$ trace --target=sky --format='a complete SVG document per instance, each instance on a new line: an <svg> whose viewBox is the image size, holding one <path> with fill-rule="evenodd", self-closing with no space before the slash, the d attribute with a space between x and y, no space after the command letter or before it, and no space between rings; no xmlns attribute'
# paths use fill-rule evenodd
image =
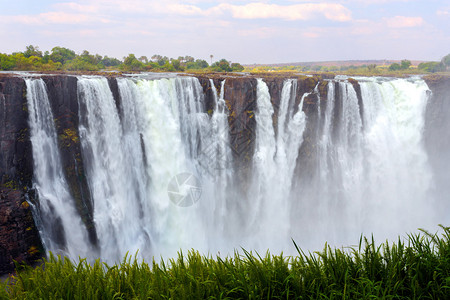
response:
<svg viewBox="0 0 450 300"><path fill-rule="evenodd" d="M450 0L338 0L318 1L314 0L250 1L228 0L224 1L204 0L83 0L76 1L60 0L0 0L0 53L10 53L24 50L27 45L39 46L42 51L49 51L56 46L67 47L80 54L83 50L121 59L131 53L139 57L144 55L150 57L156 54L175 58L188 55L209 61L212 54L214 61L224 58L230 61L244 64L261 63L282 63L316 61L383 59L438 60L450 53Z"/></svg>

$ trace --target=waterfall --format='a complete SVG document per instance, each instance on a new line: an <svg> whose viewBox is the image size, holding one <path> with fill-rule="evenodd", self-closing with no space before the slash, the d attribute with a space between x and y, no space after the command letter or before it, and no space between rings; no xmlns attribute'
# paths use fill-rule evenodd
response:
<svg viewBox="0 0 450 300"><path fill-rule="evenodd" d="M252 207L250 228L257 228L257 232L250 232L254 241L252 247L262 250L269 245L270 249L281 251L289 237L290 225L289 217L290 211L290 192L299 148L303 140L303 133L306 123L306 117L303 111L303 104L305 99L310 93L302 95L298 108L297 113L293 114L293 107L296 96L297 85L295 80L286 80L283 85L278 116L278 124L276 134L272 120L274 111L267 85L262 79L258 79L257 90L256 133L254 161L254 172L252 193L250 194Z"/></svg>
<svg viewBox="0 0 450 300"><path fill-rule="evenodd" d="M430 227L436 226L433 222L432 202L429 198L428 191L431 185L431 175L423 143L424 115L428 88L423 80L360 78L359 83L361 88L362 108L358 102L357 94L351 82L343 80L329 82L327 99L322 122L322 131L319 137L318 170L311 186L301 186L300 192L305 196L302 200L303 211L296 212L300 219L294 221L295 227L302 228L292 235L306 247L317 249L326 241L333 245L349 244L357 239L360 234L373 234L377 237L395 239L400 233L417 230L419 218L421 226Z"/></svg>
<svg viewBox="0 0 450 300"><path fill-rule="evenodd" d="M221 82L220 91L219 95L212 79L209 80L213 92L214 108L210 121L210 130L206 144L202 151L202 155L198 159L208 172L211 190L204 192L215 200L208 203L209 209L212 213L206 222L212 225L208 236L223 236L226 232L226 223L233 218L233 212L227 210L227 201L230 197L228 187L233 176L232 157L229 142L228 110L224 98L224 90L226 79ZM219 248L224 248L224 244Z"/></svg>
<svg viewBox="0 0 450 300"><path fill-rule="evenodd" d="M86 166L86 173L94 205L94 220L100 243L101 254L109 258L118 258L128 251L133 253L140 249L145 250L149 242L145 230L145 221L141 215L141 208L144 195L137 183L145 178L141 169L140 139L136 137L132 122L126 118L123 123L126 133L122 128L117 109L106 78L93 78L79 77L78 82L78 97L80 109L80 118L79 129L81 141L83 158Z"/></svg>
<svg viewBox="0 0 450 300"><path fill-rule="evenodd" d="M97 255L110 262L120 261L126 253L138 253L139 258L172 257L180 250L196 249L204 253L230 254L236 248L294 254L291 237L304 249L319 250L325 242L340 246L357 241L362 233L392 239L419 226L436 226L433 208L429 193L433 177L423 143L424 113L427 101L428 87L422 79L357 78L358 85L344 78L329 79L325 85L327 96L319 94L319 84L307 91L294 79L286 79L282 84L278 99L272 99L268 86L262 78L256 81L256 94L254 152L244 178L235 168L240 162L234 161L230 144L229 99L225 99L228 80L222 80L216 88L214 79L208 82L212 95L212 109L208 112L203 88L198 79L191 77L156 78L134 77L117 78L118 98L114 98L108 79L97 76L79 76L78 80L79 130L83 163L93 205L93 217L98 240L98 253L92 254L93 248L88 242L86 230L74 206L59 157L56 132L44 81L40 79L26 79L34 164L34 182L39 195L40 230L47 249L64 253L72 257Z"/></svg>
<svg viewBox="0 0 450 300"><path fill-rule="evenodd" d="M78 80L80 107L87 109L81 112L80 127L84 159L90 167L86 169L94 203L94 216L102 253L106 257L118 260L127 251L133 253L138 250L144 254L153 251L175 254L179 248L186 248L203 244L201 233L191 246L191 237L203 230L195 208L183 210L170 202L167 191L169 180L180 173L189 172L199 177L195 159L198 154L197 141L203 141L206 126L206 114L202 112L202 102L198 87L191 78L181 79L142 80L135 82L130 79L118 79L122 113L120 117L106 78L82 78Z"/></svg>
<svg viewBox="0 0 450 300"><path fill-rule="evenodd" d="M418 218L424 225L437 226L430 221L434 219L432 210L433 204L428 193L431 186L431 171L428 165L428 159L423 144L424 118L426 105L428 96L427 92L428 88L424 81L420 80L410 81L403 79L390 80L392 81L378 82L371 80L360 83L364 101L365 141L365 149L367 160L367 192L369 202L365 208L373 213L367 217L367 223L376 230L386 231L393 228L404 228L411 231L416 229ZM383 221L379 218L373 219L377 216L383 216Z"/></svg>
<svg viewBox="0 0 450 300"><path fill-rule="evenodd" d="M39 217L38 223L45 250L72 257L82 256L88 258L91 254L87 239L87 232L76 212L73 199L70 194L69 189L63 173L63 169L57 144L57 136L45 84L42 79L26 79L28 108L34 168L34 184L39 200L37 209Z"/></svg>

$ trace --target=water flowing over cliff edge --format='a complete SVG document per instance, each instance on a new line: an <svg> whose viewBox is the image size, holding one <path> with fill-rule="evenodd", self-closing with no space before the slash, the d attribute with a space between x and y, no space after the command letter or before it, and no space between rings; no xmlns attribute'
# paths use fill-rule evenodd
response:
<svg viewBox="0 0 450 300"><path fill-rule="evenodd" d="M286 77L172 76L168 77L139 75L126 77L78 76L0 76L1 199L0 234L0 272L10 271L13 260L33 262L46 250L73 257L101 258L109 262L119 261L127 251L146 259L174 256L180 249L194 248L206 253L225 255L241 247L250 250L295 253L291 238L304 249L317 250L327 243L341 247L353 243L363 234L392 239L421 227L433 230L439 223L447 224L449 220L448 183L450 162L449 146L450 78L332 78L297 76Z"/></svg>

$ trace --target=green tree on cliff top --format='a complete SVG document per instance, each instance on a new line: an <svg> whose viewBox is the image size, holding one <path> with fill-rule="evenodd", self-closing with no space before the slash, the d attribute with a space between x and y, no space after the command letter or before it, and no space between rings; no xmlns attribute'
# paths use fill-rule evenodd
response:
<svg viewBox="0 0 450 300"><path fill-rule="evenodd" d="M445 66L448 70L450 67L450 54L449 54L445 56L444 56L441 61Z"/></svg>
<svg viewBox="0 0 450 300"><path fill-rule="evenodd" d="M411 65L411 61L407 60L402 60L400 66L402 70L404 70L409 69Z"/></svg>
<svg viewBox="0 0 450 300"><path fill-rule="evenodd" d="M32 56L41 57L42 59L43 55L42 51L40 51L38 46L37 46L30 45L26 47L26 51L23 52L23 55L27 58L31 57Z"/></svg>
<svg viewBox="0 0 450 300"><path fill-rule="evenodd" d="M49 57L53 62L59 62L62 64L66 63L68 61L73 60L76 56L75 52L74 51L67 48L61 47L55 47L51 50L51 55L50 53Z"/></svg>
<svg viewBox="0 0 450 300"><path fill-rule="evenodd" d="M106 68L111 69L113 68L130 71L184 71L185 69L194 70L208 69L212 71L225 72L241 71L245 68L238 63L232 63L223 58L211 66L205 60L199 59L195 59L191 56L180 56L176 59L160 55L153 55L150 61L146 56L142 56L138 59L133 53L124 58L124 63L116 58L104 57L98 54L94 55L85 50L80 54L76 54L74 50L58 46L54 47L51 51L42 52L38 46L30 45L22 52L15 52L11 54L0 54L0 70L16 70L49 71L61 70L72 71L98 71ZM210 55L211 60L214 55Z"/></svg>
<svg viewBox="0 0 450 300"><path fill-rule="evenodd" d="M129 70L138 71L143 69L145 64L138 60L134 54L129 54L128 56L124 58L124 64L123 62L124 67L122 67L126 70Z"/></svg>

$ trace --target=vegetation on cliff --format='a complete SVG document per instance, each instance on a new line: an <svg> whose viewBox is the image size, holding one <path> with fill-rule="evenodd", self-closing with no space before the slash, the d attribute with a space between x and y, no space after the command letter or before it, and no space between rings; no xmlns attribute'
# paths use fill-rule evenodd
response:
<svg viewBox="0 0 450 300"><path fill-rule="evenodd" d="M352 76L402 76L410 74L418 74L444 72L450 71L450 53L438 62L424 62L417 65L412 65L412 61L404 59L398 63L395 62L391 64L378 64L372 63L356 65L345 65L337 66L330 63L313 63L301 65L290 65L276 66L270 65L266 66L262 65L254 66L249 66L245 68L245 72L258 73L268 72L275 73L295 72L308 73L337 73Z"/></svg>
<svg viewBox="0 0 450 300"><path fill-rule="evenodd" d="M399 62L388 65L379 65L371 63L360 65L345 65L341 66L312 64L304 65L288 65L278 66L262 65L245 67L238 63L233 63L225 59L212 63L213 54L211 57L211 64L202 59L196 59L191 56L180 56L176 59L156 54L149 58L145 56L136 57L135 54L130 54L121 60L97 54L92 54L86 50L79 54L70 49L62 47L55 47L50 51L43 52L36 46L30 45L22 52L15 52L11 54L0 54L0 70L7 71L39 71L43 72L60 71L122 71L129 72L133 71L168 72L243 72L256 73L277 72L284 73L288 72L315 73L336 73L354 76L402 76L408 74L415 74L449 72L450 68L450 54L443 57L441 61L422 62L417 65L412 65L411 61L405 59Z"/></svg>
<svg viewBox="0 0 450 300"><path fill-rule="evenodd" d="M41 52L37 46L28 45L24 52L16 52L9 55L0 53L0 70L9 71L9 70L28 71L92 71L109 70L132 71L154 71L177 72L201 70L207 71L226 72L242 71L245 68L238 63L232 63L224 59L210 65L204 60L194 58L190 56L181 56L176 59L154 54L149 60L145 55L138 58L133 54L130 54L122 60L96 54L92 54L85 49L81 54L76 54L73 50L62 47L55 47L50 51Z"/></svg>
<svg viewBox="0 0 450 300"><path fill-rule="evenodd" d="M98 260L91 264L82 259L77 263L51 255L42 265L35 268L27 267L18 270L16 274L0 285L0 299L138 299L295 299L329 299L334 298L365 299L373 298L394 299L446 299L450 291L450 227L443 227L442 235L434 234L422 230L422 234L410 234L405 242L400 240L395 244L384 243L377 246L373 239L361 238L358 246L346 249L333 249L326 245L322 252L306 254L294 243L299 256L291 257L267 254L263 257L243 250L243 255L235 253L233 257L221 258L206 257L192 250L186 256L180 253L177 259L172 259L158 263L154 261L151 265L126 256L121 264L111 266Z"/></svg>

